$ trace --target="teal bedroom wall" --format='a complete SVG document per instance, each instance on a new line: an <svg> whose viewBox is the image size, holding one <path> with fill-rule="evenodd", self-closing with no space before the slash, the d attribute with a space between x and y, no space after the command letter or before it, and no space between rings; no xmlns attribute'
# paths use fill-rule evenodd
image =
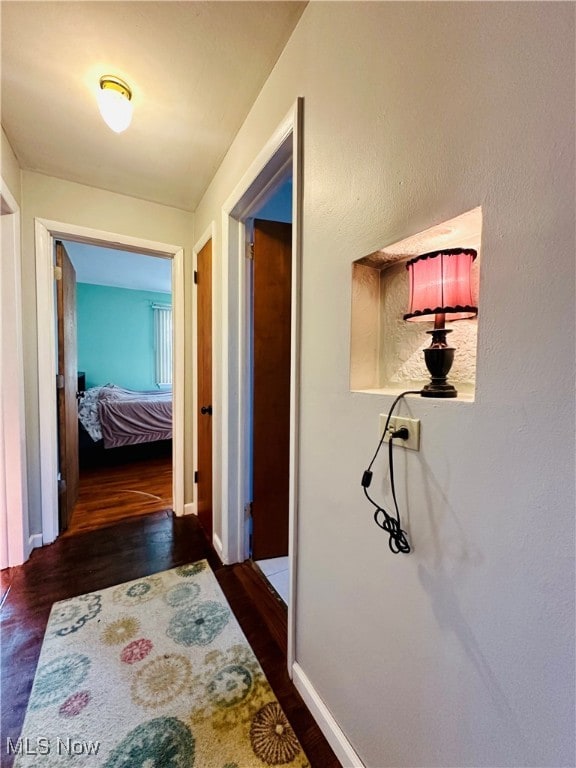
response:
<svg viewBox="0 0 576 768"><path fill-rule="evenodd" d="M111 383L130 389L141 390L156 389L154 378L154 340L152 303L171 304L171 294L135 290L81 283L77 283L77 294L78 370L86 372L86 386L91 387Z"/></svg>

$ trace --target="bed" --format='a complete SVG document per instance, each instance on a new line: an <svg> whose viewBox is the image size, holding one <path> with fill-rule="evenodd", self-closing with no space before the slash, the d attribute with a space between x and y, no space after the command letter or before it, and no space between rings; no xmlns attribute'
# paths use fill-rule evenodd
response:
<svg viewBox="0 0 576 768"><path fill-rule="evenodd" d="M114 384L108 384L103 386L90 388L84 394L79 403L78 413L80 424L94 443L102 443L104 450L159 441L170 440L172 436L172 391L136 391L124 389Z"/></svg>

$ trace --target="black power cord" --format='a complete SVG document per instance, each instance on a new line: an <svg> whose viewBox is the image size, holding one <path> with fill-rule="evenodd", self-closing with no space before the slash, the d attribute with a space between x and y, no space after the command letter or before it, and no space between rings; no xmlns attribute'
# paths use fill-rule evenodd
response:
<svg viewBox="0 0 576 768"><path fill-rule="evenodd" d="M363 474L361 483L366 497L371 504L375 507L374 520L378 526L389 534L389 548L394 554L401 553L407 553L411 551L406 532L401 527L400 517L395 488L393 456L393 439L407 439L409 433L405 427L394 432L390 435L388 456L389 460L390 482L395 511L395 516L391 516L386 510L372 499L367 490L371 483L373 474L372 467L384 442L394 410L401 399L408 394L421 394L421 389L402 392L394 401L390 409L382 435L374 455L367 469Z"/></svg>

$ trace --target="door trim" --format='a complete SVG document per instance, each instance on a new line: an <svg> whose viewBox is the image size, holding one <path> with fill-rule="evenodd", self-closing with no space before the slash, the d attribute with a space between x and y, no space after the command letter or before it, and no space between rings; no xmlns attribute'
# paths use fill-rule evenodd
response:
<svg viewBox="0 0 576 768"><path fill-rule="evenodd" d="M247 267L245 261L245 221L276 178L285 171L287 163L291 162L293 182L292 243L292 310L290 450L289 554L290 598L288 609L288 631L287 666L290 677L295 659L295 624L297 592L298 437L299 413L301 244L302 238L302 155L303 99L298 98L290 111L250 166L222 208L222 254L221 271L222 300L221 459L222 560L226 563L240 562L248 557L244 509L248 499L247 467L249 452L247 422L249 392L248 347Z"/></svg>
<svg viewBox="0 0 576 768"><path fill-rule="evenodd" d="M213 220L192 248L194 272L198 267L198 254L208 242L212 240L212 324L213 328L212 341L212 377L213 403L219 402L215 394L217 378L216 365L217 354L214 339L216 330L214 320L217 316L217 307L215 299L217 274L216 265L216 257L217 253L216 244L216 224ZM198 339L197 316L197 293L195 289L192 293L192 324L193 329L192 340L192 407L191 411L194 415L192 422L193 470L198 471L198 424L196 416L198 412L198 372L197 357ZM216 450L216 439L220 432L220 418L219 409L215 408L212 418L212 462L214 468L214 458ZM212 535L212 543L220 556L222 548L221 539L215 534L215 513L216 507L215 490L216 484L213 480L212 489L212 508L213 512ZM198 509L198 491L196 483L193 483L193 501L186 505L186 511L197 515Z"/></svg>
<svg viewBox="0 0 576 768"><path fill-rule="evenodd" d="M0 176L0 195L2 207L2 272L0 283L8 277L10 289L1 302L2 352L1 378L2 400L0 404L0 489L2 554L0 568L18 566L27 560L34 545L29 533L24 387L24 371L21 284L21 225L20 208L4 179Z"/></svg>
<svg viewBox="0 0 576 768"><path fill-rule="evenodd" d="M37 315L39 398L39 424L42 447L40 459L42 526L42 541L44 545L53 542L58 535L58 497L57 492L58 450L56 403L53 388L47 384L56 380L56 337L54 324L55 310L53 283L53 247L55 238L126 250L172 259L172 293L174 332L173 371L173 434L172 449L173 471L173 503L175 514L179 516L184 513L184 308L183 247L44 219L35 218Z"/></svg>

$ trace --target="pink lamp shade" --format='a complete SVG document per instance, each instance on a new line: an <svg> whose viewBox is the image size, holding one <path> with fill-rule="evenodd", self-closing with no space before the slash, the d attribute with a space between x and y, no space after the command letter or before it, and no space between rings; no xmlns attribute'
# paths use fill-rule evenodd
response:
<svg viewBox="0 0 576 768"><path fill-rule="evenodd" d="M473 249L453 248L427 253L414 258L407 262L410 286L409 311L404 316L404 320L419 321L427 321L434 320L434 316L440 314L451 315L446 319L451 321L474 317L478 312L478 308L472 304L470 277L472 264L478 253Z"/></svg>

